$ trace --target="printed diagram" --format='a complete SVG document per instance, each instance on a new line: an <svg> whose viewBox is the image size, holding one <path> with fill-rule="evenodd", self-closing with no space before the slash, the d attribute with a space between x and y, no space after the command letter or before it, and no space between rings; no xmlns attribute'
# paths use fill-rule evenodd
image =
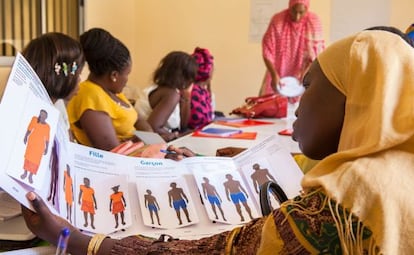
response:
<svg viewBox="0 0 414 255"><path fill-rule="evenodd" d="M46 121L48 114L46 110L42 109L37 117L36 116L32 117L23 140L23 142L26 146L26 150L24 156L24 163L23 167L24 171L20 177L23 181L28 175L28 181L31 185L33 182L33 175L36 175L38 171L43 155L47 154L49 145L50 127Z"/></svg>
<svg viewBox="0 0 414 255"><path fill-rule="evenodd" d="M254 163L252 167L254 169L254 173L250 175L253 183L254 190L255 190L258 195L259 193L260 187L265 183L268 181L272 181L276 182L275 178L272 176L267 168L261 168L259 164L258 163Z"/></svg>
<svg viewBox="0 0 414 255"><path fill-rule="evenodd" d="M64 172L64 176L63 187L65 196L66 206L66 215L67 215L66 219L71 223L72 223L72 210L74 197L73 190L73 180L70 171L70 167L67 163L66 165L66 169Z"/></svg>
<svg viewBox="0 0 414 255"><path fill-rule="evenodd" d="M119 216L117 215L120 215L122 225L126 225L124 211L125 211L126 203L123 193L124 192L119 191L120 184L112 187L113 192L110 196L109 212L110 211L114 215L115 223L115 229L118 228L119 224L118 225Z"/></svg>
<svg viewBox="0 0 414 255"><path fill-rule="evenodd" d="M278 183L277 178L277 173L274 168L272 169L268 161L264 158L259 158L254 162L247 164L243 165L241 170L249 186L252 190L254 198L257 204L260 204L260 197L259 195L260 191L260 187L268 181L272 181ZM271 208L275 208L279 207L279 201L276 194L270 191L269 190L270 204Z"/></svg>
<svg viewBox="0 0 414 255"><path fill-rule="evenodd" d="M196 181L199 192L201 194L203 201L203 206L206 211L209 218L213 223L234 224L240 224L259 216L258 209L254 204L251 198L252 192L250 185L246 181L239 172L235 165L227 162L222 162L222 164L215 164L200 166L195 164L192 172Z"/></svg>
<svg viewBox="0 0 414 255"><path fill-rule="evenodd" d="M173 207L176 213L179 223L179 225L182 225L182 222L180 208L184 213L186 217L187 221L187 222L191 222L187 208L188 199L184 192L182 188L177 188L177 183L173 182L170 185L171 188L168 192L169 203L170 207Z"/></svg>
<svg viewBox="0 0 414 255"><path fill-rule="evenodd" d="M95 209L96 210L97 210L97 206L94 189L90 187L90 179L85 177L84 179L83 177L83 185L80 185L79 190L80 190L79 195L78 202L80 206L81 204L81 208L80 208L83 213L84 217L84 222L83 226L88 228L88 213L90 216L90 225L92 229L95 229L94 222Z"/></svg>
<svg viewBox="0 0 414 255"><path fill-rule="evenodd" d="M78 198L75 213L75 226L87 231L109 234L120 230L124 230L132 224L131 213L131 204L129 201L127 177L123 175L109 177L104 175L102 179L102 174L98 172L85 174L82 170L77 169L81 175L77 175L75 179L76 194L74 196Z"/></svg>
<svg viewBox="0 0 414 255"><path fill-rule="evenodd" d="M221 214L222 220L227 221L225 217L224 212L221 205L222 204L222 200L220 196L215 187L211 183L210 185L210 181L207 177L203 177L203 183L201 184L204 197L204 198L208 200L211 206L211 208L215 216L215 219L218 220L217 209L215 208L218 208Z"/></svg>
<svg viewBox="0 0 414 255"><path fill-rule="evenodd" d="M144 195L144 198L145 208L147 208L149 212L151 220L151 224L154 224L154 220L153 217L155 213L158 225L161 225L158 211L160 210L160 207L155 196L152 195L152 191L148 189L146 190L147 194Z"/></svg>
<svg viewBox="0 0 414 255"><path fill-rule="evenodd" d="M253 219L252 212L251 214L251 209L247 202L248 195L246 190L244 188L240 183L239 181L233 179L233 177L230 173L225 175L227 181L223 183L226 192L226 196L229 201L232 201L240 217L240 221L244 222L245 220L241 208L241 204L240 206L241 203L248 214L251 220Z"/></svg>
<svg viewBox="0 0 414 255"><path fill-rule="evenodd" d="M136 183L138 194L141 213L144 225L152 228L173 229L184 227L196 224L200 221L196 211L194 203L194 198L191 197L185 178L181 177L168 178L162 177L154 177L152 178L137 178Z"/></svg>
<svg viewBox="0 0 414 255"><path fill-rule="evenodd" d="M15 142L10 148L11 152L7 162L1 162L7 166L6 173L12 177L17 181L21 182L37 190L43 190L58 179L53 175L51 157L53 150L53 144L59 120L59 111L51 105L36 97L29 97L24 105L30 106L26 111L9 117L10 123L19 123L14 128L16 129L15 134L12 138ZM49 189L53 192L46 195L44 199L54 197L56 190ZM57 200L54 200L49 204L54 207ZM62 169L62 176L64 165L61 165Z"/></svg>

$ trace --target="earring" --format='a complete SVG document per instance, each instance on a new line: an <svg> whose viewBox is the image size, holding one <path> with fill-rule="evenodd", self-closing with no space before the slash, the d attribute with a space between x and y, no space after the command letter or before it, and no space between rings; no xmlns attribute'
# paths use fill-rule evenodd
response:
<svg viewBox="0 0 414 255"><path fill-rule="evenodd" d="M117 81L116 78L113 78L112 81L115 82Z"/></svg>

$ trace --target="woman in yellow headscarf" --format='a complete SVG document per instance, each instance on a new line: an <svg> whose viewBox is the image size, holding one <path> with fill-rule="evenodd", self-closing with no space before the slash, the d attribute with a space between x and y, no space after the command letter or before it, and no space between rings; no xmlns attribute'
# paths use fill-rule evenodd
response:
<svg viewBox="0 0 414 255"><path fill-rule="evenodd" d="M293 136L306 156L321 161L306 174L302 182L304 194L284 203L269 216L254 220L244 226L233 230L197 240L174 240L167 242L136 236L116 240L97 235L91 238L74 229L70 237L68 250L73 254L86 254L89 246L94 251L87 254L291 254L414 254L414 198L414 108L413 104L414 86L414 49L399 36L388 31L364 31L333 44L320 54L305 76L303 83L306 88L299 105ZM65 224L53 217L41 199L31 192L27 196L38 213L23 210L28 227L37 235L56 244L58 233Z"/></svg>

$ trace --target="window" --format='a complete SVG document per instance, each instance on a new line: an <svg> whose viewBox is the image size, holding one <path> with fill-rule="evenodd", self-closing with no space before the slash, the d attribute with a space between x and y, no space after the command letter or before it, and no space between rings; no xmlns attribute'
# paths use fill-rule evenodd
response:
<svg viewBox="0 0 414 255"><path fill-rule="evenodd" d="M17 51L21 51L30 40L37 37L42 34L48 32L62 32L77 39L83 31L84 24L83 23L84 17L83 0L0 0L0 65L11 65Z"/></svg>

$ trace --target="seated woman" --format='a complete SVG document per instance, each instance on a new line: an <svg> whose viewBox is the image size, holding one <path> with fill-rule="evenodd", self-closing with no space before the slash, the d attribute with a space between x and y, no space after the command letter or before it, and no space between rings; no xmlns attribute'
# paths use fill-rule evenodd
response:
<svg viewBox="0 0 414 255"><path fill-rule="evenodd" d="M186 131L190 113L190 98L192 86L196 76L198 66L194 58L185 52L177 51L173 51L166 55L161 61L153 76L154 85L145 89L143 97L138 99L135 106L138 112L146 117L153 130L161 135L166 141L170 141L178 137Z"/></svg>
<svg viewBox="0 0 414 255"><path fill-rule="evenodd" d="M149 131L153 130L143 118L139 118L136 111L122 92L128 80L128 76L131 71L132 63L130 52L124 44L105 30L98 28L94 28L87 31L80 36L80 40L90 72L87 80L81 83L78 93L67 103L67 109L70 123L75 139L81 144L105 150L111 150L122 142L131 139L137 139L134 135L135 129Z"/></svg>
<svg viewBox="0 0 414 255"><path fill-rule="evenodd" d="M70 237L68 249L73 254L86 254L88 246L95 246L98 254L247 254L414 254L413 224L408 224L414 220L414 121L413 99L414 83L414 51L399 35L385 31L375 31L367 30L333 43L316 58L303 80L306 89L296 113L293 136L306 156L321 161L306 174L302 180L303 194L285 202L268 216L253 221L232 231L221 233L197 240L174 240L167 242L156 242L152 239L139 236L132 236L117 240L97 235L90 237L74 229ZM61 228L70 224L51 214L41 199L31 192L26 195L38 213L24 208L23 213L29 228L40 237L56 244Z"/></svg>
<svg viewBox="0 0 414 255"><path fill-rule="evenodd" d="M214 66L213 57L208 49L196 47L192 55L196 60L198 64L198 70L192 90L191 95L191 110L188 124L188 128L193 129L199 129L203 127L211 122L214 116L213 102L211 88L211 81L213 73Z"/></svg>

